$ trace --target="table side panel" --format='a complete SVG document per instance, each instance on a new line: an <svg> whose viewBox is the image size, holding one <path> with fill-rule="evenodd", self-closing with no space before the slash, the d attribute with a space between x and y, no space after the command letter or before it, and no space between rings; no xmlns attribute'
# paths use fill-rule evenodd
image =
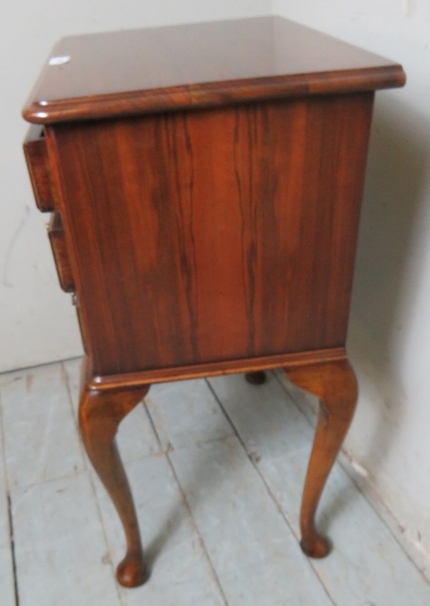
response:
<svg viewBox="0 0 430 606"><path fill-rule="evenodd" d="M64 221L79 276L77 286L80 305L84 312L95 373L107 374L179 366L344 346L373 96L373 92L249 104L226 108L52 126Z"/></svg>

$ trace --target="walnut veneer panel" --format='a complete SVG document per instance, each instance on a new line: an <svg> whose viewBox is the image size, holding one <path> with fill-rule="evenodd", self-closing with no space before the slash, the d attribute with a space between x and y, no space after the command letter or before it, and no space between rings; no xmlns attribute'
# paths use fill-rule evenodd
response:
<svg viewBox="0 0 430 606"><path fill-rule="evenodd" d="M69 233L71 254L75 260L79 302L84 314L96 373L107 374L344 346L373 92L253 104L222 109L152 115L129 119L64 124L48 130L48 140L58 163L65 230Z"/></svg>

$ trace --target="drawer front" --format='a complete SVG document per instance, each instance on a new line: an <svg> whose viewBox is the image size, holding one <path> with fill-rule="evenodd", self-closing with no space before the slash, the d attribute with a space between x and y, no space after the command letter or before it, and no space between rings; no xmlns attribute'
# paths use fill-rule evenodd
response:
<svg viewBox="0 0 430 606"><path fill-rule="evenodd" d="M55 207L49 167L46 143L43 133L43 127L39 125L32 125L29 130L26 138L24 142L24 152L32 185L37 206L42 212L52 212Z"/></svg>
<svg viewBox="0 0 430 606"><path fill-rule="evenodd" d="M70 264L66 246L64 230L61 216L59 212L54 212L51 217L48 227L48 233L54 257L61 288L66 292L71 292L75 291L75 287Z"/></svg>

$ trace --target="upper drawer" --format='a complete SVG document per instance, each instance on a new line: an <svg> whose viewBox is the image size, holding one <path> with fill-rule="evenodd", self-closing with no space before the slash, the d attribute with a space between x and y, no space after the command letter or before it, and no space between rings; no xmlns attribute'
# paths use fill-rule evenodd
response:
<svg viewBox="0 0 430 606"><path fill-rule="evenodd" d="M32 125L29 130L23 146L26 160L34 193L37 206L42 212L49 212L53 211L55 207L47 153L46 141L43 132L43 127L39 125Z"/></svg>

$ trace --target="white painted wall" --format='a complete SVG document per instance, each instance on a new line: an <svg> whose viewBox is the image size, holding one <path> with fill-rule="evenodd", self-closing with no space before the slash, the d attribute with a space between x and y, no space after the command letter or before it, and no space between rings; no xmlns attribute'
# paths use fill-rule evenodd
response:
<svg viewBox="0 0 430 606"><path fill-rule="evenodd" d="M402 63L408 76L406 88L377 93L357 261L349 341L350 356L359 376L360 394L358 411L346 444L347 452L369 471L372 486L405 529L407 537L427 560L427 572L430 572L430 194L430 2L426 0L307 0L273 0L273 12L334 35Z"/></svg>
<svg viewBox="0 0 430 606"><path fill-rule="evenodd" d="M356 273L349 347L359 378L361 392L358 412L345 447L369 471L372 485L403 526L409 539L430 559L430 444L428 438L430 419L430 205L430 1L424 0L241 0L158 0L154 2L76 0L67 4L51 0L22 0L4 5L0 27L0 53L2 136L0 159L0 371L77 355L81 350L74 312L67 295L60 291L43 226L46 219L35 209L21 150L26 127L18 112L54 41L66 34L264 14L281 14L403 63L409 79L405 89L378 92L371 146Z"/></svg>
<svg viewBox="0 0 430 606"><path fill-rule="evenodd" d="M142 1L128 0L74 0L67 2L55 0L18 0L2 5L0 25L0 68L1 84L0 107L2 117L0 156L0 371L37 364L81 354L81 347L74 310L70 303L70 297L60 291L44 228L47 219L35 207L21 147L27 126L20 116L20 110L54 42L65 35L139 27L260 15L270 13L271 0L146 0Z"/></svg>

